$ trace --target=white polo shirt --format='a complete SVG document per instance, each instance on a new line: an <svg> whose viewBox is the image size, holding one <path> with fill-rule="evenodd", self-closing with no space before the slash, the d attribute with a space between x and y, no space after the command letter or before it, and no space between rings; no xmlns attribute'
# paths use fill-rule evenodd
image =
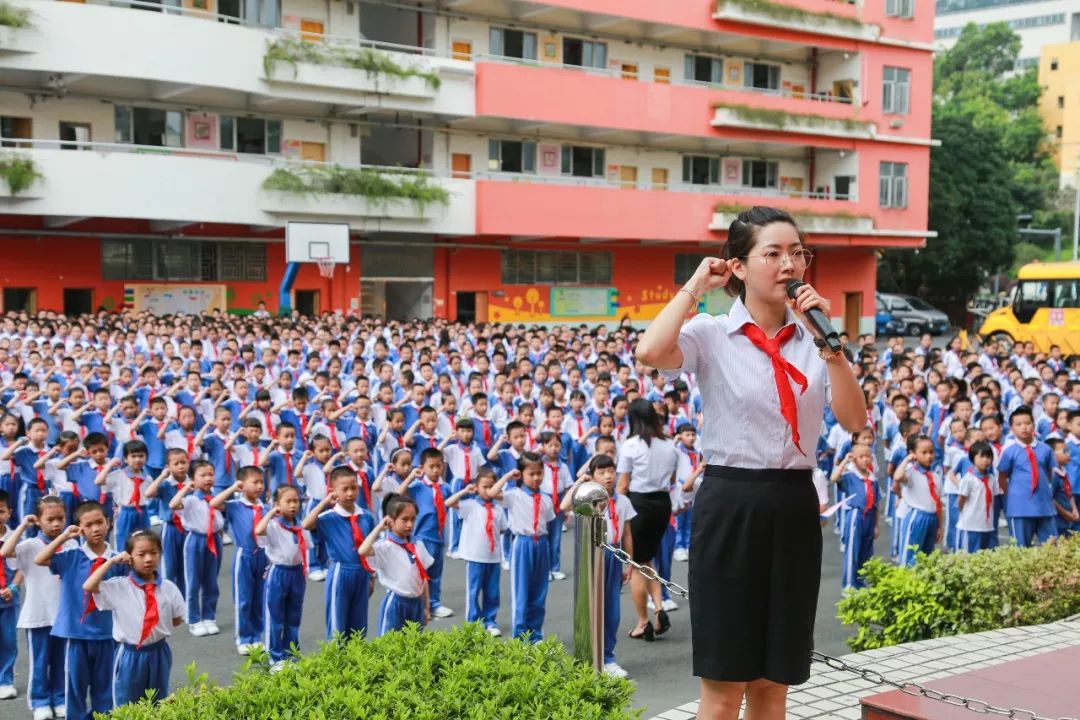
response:
<svg viewBox="0 0 1080 720"><path fill-rule="evenodd" d="M466 561L481 563L499 563L502 559L500 535L507 527L506 514L501 503L491 500L492 535L493 540L487 535L487 521L488 515L486 503L478 497L461 501L458 507L459 513L463 521L459 552Z"/></svg>
<svg viewBox="0 0 1080 720"><path fill-rule="evenodd" d="M94 595L94 602L100 610L113 611L113 637L116 642L134 645L139 644L146 610L146 591L134 580L132 573L121 577L116 577L103 581ZM144 647L170 637L174 619L182 619L185 615L186 607L184 598L174 583L157 575L156 579L155 598L158 608L159 620L144 642Z"/></svg>
<svg viewBox="0 0 1080 720"><path fill-rule="evenodd" d="M416 567L405 549L384 536L374 544L374 556L368 557L369 564L377 571L379 581L387 590L403 597L414 598L422 596L423 585ZM413 543L417 557L426 569L435 562L421 540L414 540Z"/></svg>

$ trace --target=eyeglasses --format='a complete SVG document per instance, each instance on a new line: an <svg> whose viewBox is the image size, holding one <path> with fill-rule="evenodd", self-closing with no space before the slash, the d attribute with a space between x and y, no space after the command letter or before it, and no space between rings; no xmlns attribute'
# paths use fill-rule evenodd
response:
<svg viewBox="0 0 1080 720"><path fill-rule="evenodd" d="M813 253L805 249L798 249L788 253L783 253L777 250L772 250L756 255L750 255L742 256L742 259L757 258L762 258L766 266L779 265L785 257L794 267L800 267L804 268L809 266L813 259Z"/></svg>

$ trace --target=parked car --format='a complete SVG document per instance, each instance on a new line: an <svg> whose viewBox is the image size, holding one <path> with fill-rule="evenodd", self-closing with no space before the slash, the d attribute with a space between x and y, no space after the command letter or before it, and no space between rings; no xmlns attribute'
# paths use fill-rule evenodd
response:
<svg viewBox="0 0 1080 720"><path fill-rule="evenodd" d="M894 318L891 312L885 308L884 304L879 299L877 303L876 320L876 335L883 336L902 334L905 329L904 323L898 319Z"/></svg>
<svg viewBox="0 0 1080 720"><path fill-rule="evenodd" d="M934 335L940 335L949 332L951 327L948 317L945 313L935 308L920 298L908 295L896 295L879 293L877 297L879 306L884 308L892 314L893 318L903 324L903 332L909 335L920 335L926 331Z"/></svg>

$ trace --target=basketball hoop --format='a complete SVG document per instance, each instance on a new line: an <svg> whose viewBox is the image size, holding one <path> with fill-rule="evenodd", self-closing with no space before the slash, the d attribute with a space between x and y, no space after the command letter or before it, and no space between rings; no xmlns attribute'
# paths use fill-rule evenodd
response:
<svg viewBox="0 0 1080 720"><path fill-rule="evenodd" d="M332 278L336 264L333 258L325 257L315 259L320 275L325 278Z"/></svg>

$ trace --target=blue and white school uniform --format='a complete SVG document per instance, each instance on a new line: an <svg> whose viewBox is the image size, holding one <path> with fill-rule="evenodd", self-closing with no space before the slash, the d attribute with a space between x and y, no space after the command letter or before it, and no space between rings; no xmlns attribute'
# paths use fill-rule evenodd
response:
<svg viewBox="0 0 1080 720"><path fill-rule="evenodd" d="M508 526L502 504L494 501L484 501L477 495L470 499L463 499L460 504L460 513L463 522L460 549L461 556L466 562L467 577L466 590L466 622L482 622L487 629L497 628L497 615L500 599L499 589L502 552L499 540Z"/></svg>
<svg viewBox="0 0 1080 720"><path fill-rule="evenodd" d="M270 452L268 461L265 468L267 493L271 498L279 487L283 485L296 486L295 467L303 453L297 449L289 451L279 448Z"/></svg>
<svg viewBox="0 0 1080 720"><path fill-rule="evenodd" d="M29 444L21 447L12 454L12 463L19 480L15 502L11 508L12 512L11 522L17 524L26 516L35 513L38 501L50 491L44 473L44 468L38 469L34 467L35 463L46 455L46 448L36 448ZM27 529L26 536L33 536L37 534L39 528L33 527Z"/></svg>
<svg viewBox="0 0 1080 720"><path fill-rule="evenodd" d="M305 490L306 501L302 514L305 516L326 497L328 490L327 477L321 464L312 457L305 464L301 470L300 480ZM311 539L308 562L310 571L322 570L326 568L328 560L325 544L317 530L310 533Z"/></svg>
<svg viewBox="0 0 1080 720"><path fill-rule="evenodd" d="M946 445L942 473L944 481L943 486L943 504L945 530L943 534L943 543L944 549L953 550L956 546L956 526L959 515L959 479L963 477L965 461L969 462L966 449L963 445L950 442Z"/></svg>
<svg viewBox="0 0 1080 720"><path fill-rule="evenodd" d="M155 705L169 695L169 676L172 665L172 655L166 639L171 635L173 621L182 619L184 611L184 599L175 584L156 573L153 581L148 583L132 572L123 577L115 577L102 582L94 596L95 604L104 611L113 611L113 635L117 648L112 670L113 706L118 707L141 700L149 690L154 692L153 699ZM153 593L158 615L157 621L144 633L149 591ZM152 592L146 588L150 585L154 586Z"/></svg>
<svg viewBox="0 0 1080 720"><path fill-rule="evenodd" d="M936 546L936 536L940 520L940 481L935 473L912 462L906 469L906 482L902 486L903 505L907 507L901 523L900 534L899 562L903 566L913 566L918 552L930 554Z"/></svg>
<svg viewBox="0 0 1080 720"><path fill-rule="evenodd" d="M864 475L852 465L850 470L842 474L839 482L843 487L844 496L848 498L845 516L845 529L846 541L842 574L842 589L865 587L865 582L859 575L859 570L873 556L874 534L877 524L878 506L880 502L878 485L872 473Z"/></svg>
<svg viewBox="0 0 1080 720"><path fill-rule="evenodd" d="M47 568L36 564L33 559L53 539L40 534L36 537L24 539L17 544L11 564L25 575L21 609L16 627L25 630L29 655L28 666L27 697L30 710L49 707L63 709L65 685L64 665L66 641L50 634L60 606L61 580ZM79 548L73 539L61 546L60 552Z"/></svg>
<svg viewBox="0 0 1080 720"><path fill-rule="evenodd" d="M555 515L549 523L548 531L549 557L549 572L561 571L561 549L562 529L564 522L564 517L561 511L561 500L563 495L572 484L570 469L564 462L553 462L545 456L544 461L544 473L540 489L551 500Z"/></svg>
<svg viewBox="0 0 1080 720"><path fill-rule="evenodd" d="M413 538L422 542L434 560L427 569L430 608L433 610L441 605L441 581L444 564L446 528L449 524L444 502L446 495L446 486L441 482L432 482L426 477L421 477L412 481L407 489L407 494L412 497L418 506L417 517L412 534Z"/></svg>
<svg viewBox="0 0 1080 720"><path fill-rule="evenodd" d="M1027 547L1033 545L1036 539L1043 543L1057 535L1056 514L1053 506L1051 485L1053 470L1056 466L1052 451L1046 444L1036 441L1029 446L1018 441L1005 448L998 466L999 474L1009 477L1005 502L1005 509L1011 534L1020 546ZM1030 449L1034 462L1028 456Z"/></svg>
<svg viewBox="0 0 1080 720"><path fill-rule="evenodd" d="M357 504L351 513L346 512L339 504L317 516L317 530L325 546L330 562L329 572L325 585L325 616L328 641L337 633L345 635L360 633L367 635L368 627L368 603L371 578L370 566L358 555L358 550L365 537L373 531L375 524L373 516Z"/></svg>
<svg viewBox="0 0 1080 720"><path fill-rule="evenodd" d="M621 617L620 598L623 565L610 550L604 550L604 635L603 660L604 664L615 663L614 651ZM606 521L606 542L614 547L620 547L626 531L627 523L637 515L632 503L625 495L616 492L614 497L609 499Z"/></svg>
<svg viewBox="0 0 1080 720"><path fill-rule="evenodd" d="M994 497L1001 493L996 480L989 471L985 476L972 467L962 476L959 488L959 496L966 499L957 522L957 551L970 553L985 549L991 549L995 546L992 541L996 535L996 528L993 522Z"/></svg>
<svg viewBox="0 0 1080 720"><path fill-rule="evenodd" d="M530 632L530 642L541 641L551 562L549 531L555 518L551 497L542 491L533 491L523 485L503 492L503 503L508 511L508 523L514 538L510 554L512 630L513 638L523 638Z"/></svg>
<svg viewBox="0 0 1080 720"><path fill-rule="evenodd" d="M1071 509L1073 498L1073 490L1066 470L1056 466L1053 474L1052 485L1053 501L1067 511ZM1059 513L1055 517L1058 535L1070 535L1073 531L1073 522L1064 518Z"/></svg>
<svg viewBox="0 0 1080 720"><path fill-rule="evenodd" d="M436 557L428 551L423 541L414 538L412 543L388 532L374 544L374 554L368 558L370 565L377 571L379 582L387 591L380 605L377 633L380 637L393 630L402 629L407 622L414 622L422 628L425 624L425 609L423 605L423 589L428 577L427 570L436 561Z"/></svg>
<svg viewBox="0 0 1080 720"><path fill-rule="evenodd" d="M1067 467L1068 477L1073 494L1073 499L1079 509L1080 507L1080 439L1070 433L1066 436L1066 443L1070 453L1070 461ZM1074 532L1080 532L1080 521L1077 521L1072 528Z"/></svg>
<svg viewBox="0 0 1080 720"><path fill-rule="evenodd" d="M105 464L99 465L88 459L79 459L69 464L66 469L68 486L60 491L59 496L64 503L66 516L69 521L73 520L75 508L85 499L95 499L103 505L107 519L113 519L113 502L111 494L106 486L98 486L95 482L96 477L104 470Z"/></svg>
<svg viewBox="0 0 1080 720"><path fill-rule="evenodd" d="M376 506L378 501L371 489L374 481L374 476L370 465L366 462L361 466L357 466L351 461L344 466L352 470L356 477L359 488L359 492L356 500L356 504L366 510L374 517L378 509Z"/></svg>
<svg viewBox="0 0 1080 720"><path fill-rule="evenodd" d="M450 487L449 491L451 495L461 491L466 486L473 481L477 472L486 462L484 454L475 442L466 447L459 442L455 442L444 448L443 454L449 475ZM462 530L462 518L457 508L451 508L448 514L448 525L446 541L449 545L449 551L453 554L457 554L459 549Z"/></svg>
<svg viewBox="0 0 1080 720"><path fill-rule="evenodd" d="M242 494L226 502L223 511L235 543L235 551L232 566L232 587L234 607L234 638L237 646L261 643L265 630L264 604L263 599L267 566L266 554L254 533L254 527L269 510L263 503L250 503Z"/></svg>
<svg viewBox="0 0 1080 720"><path fill-rule="evenodd" d="M148 530L150 526L148 510L152 499L146 497L141 488L150 482L146 476L133 473L128 467L111 472L106 478L105 487L111 492L118 507L115 523L115 539L116 547L125 548L127 536L138 530Z"/></svg>
<svg viewBox="0 0 1080 720"><path fill-rule="evenodd" d="M235 483L235 477L237 468L233 453L233 448L226 449L229 439L229 435L220 433L217 429L203 436L202 450L207 460L214 465L214 481L213 492L218 493ZM233 418L234 423L239 419Z"/></svg>
<svg viewBox="0 0 1080 720"><path fill-rule="evenodd" d="M214 510L210 505L211 495L196 491L183 498L182 508L178 512L187 535L184 542L185 592L187 603L187 624L216 620L217 603L220 595L218 577L223 549L222 534L226 519L224 513Z"/></svg>
<svg viewBox="0 0 1080 720"><path fill-rule="evenodd" d="M102 555L97 556L85 545L57 552L49 564L50 571L61 579L60 604L52 629L52 635L66 639L65 672L65 708L67 720L91 720L93 713L107 713L113 708L112 675L116 646L112 633L112 613L89 604L92 599L82 587L95 565L102 564L115 553L107 544ZM122 575L126 571L114 566L107 577Z"/></svg>
<svg viewBox="0 0 1080 720"><path fill-rule="evenodd" d="M173 476L168 476L159 484L156 494L159 501L159 515L163 522L161 531L162 557L159 570L162 576L175 584L183 596L186 592L184 544L188 534L182 523L179 513L172 510L168 505L179 491L179 485Z"/></svg>
<svg viewBox="0 0 1080 720"><path fill-rule="evenodd" d="M676 549L688 550L690 545L692 506L693 492L681 495L685 511L676 516L676 530L675 545ZM680 487L696 472L697 468L703 461L701 453L694 448L687 448L681 443L677 444L678 453L677 480Z"/></svg>
<svg viewBox="0 0 1080 720"><path fill-rule="evenodd" d="M293 644L299 645L299 631L302 615L307 567L306 560L311 543L311 535L296 522L287 523L284 519L277 517L268 523L266 534L258 537L258 544L264 548L270 568L267 573L264 594L264 606L265 628L263 643L273 662L281 662L288 658Z"/></svg>
<svg viewBox="0 0 1080 720"><path fill-rule="evenodd" d="M17 623L19 611L19 590L14 581L17 571L14 565L10 560L0 557L0 588L7 588L11 590L12 594L10 601L0 598L0 686L14 686L14 670L17 654ZM12 531L4 527L4 531L0 538L1 543Z"/></svg>

